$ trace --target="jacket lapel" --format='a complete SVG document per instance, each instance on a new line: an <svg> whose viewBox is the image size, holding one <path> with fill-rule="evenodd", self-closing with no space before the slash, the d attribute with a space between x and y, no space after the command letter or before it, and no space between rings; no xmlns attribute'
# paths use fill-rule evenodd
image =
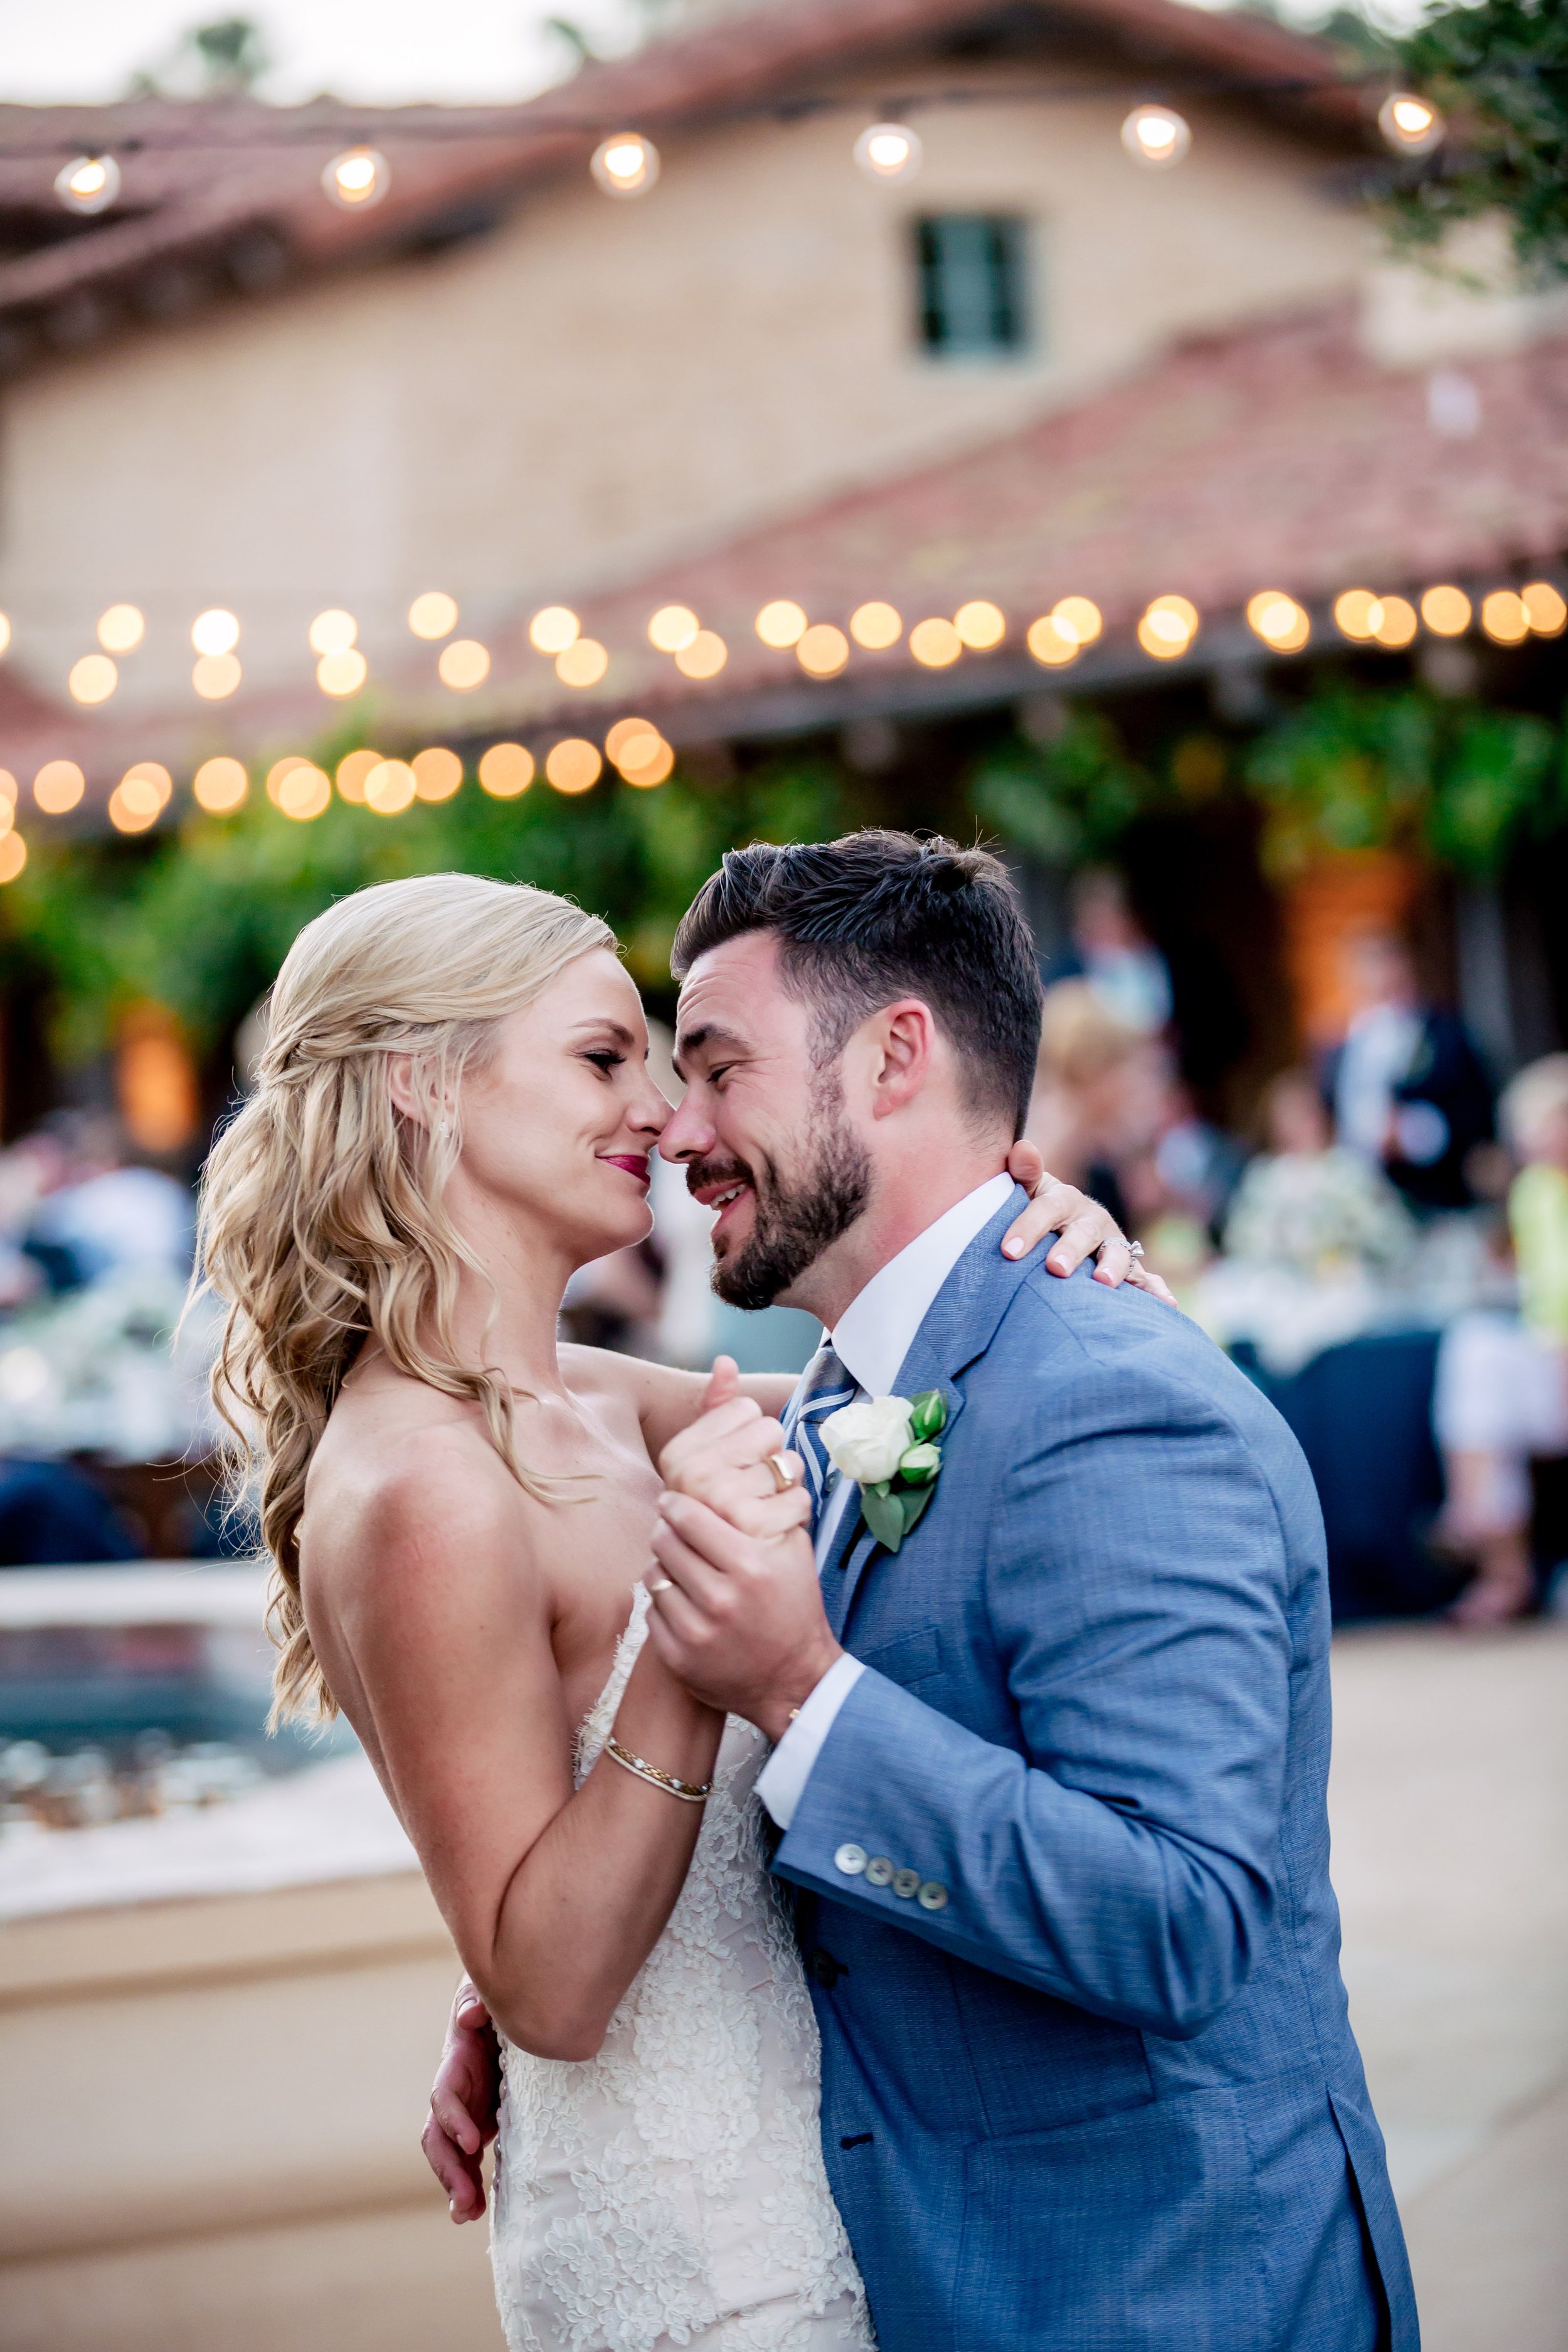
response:
<svg viewBox="0 0 1568 2352"><path fill-rule="evenodd" d="M945 1450L965 1402L957 1379L987 1348L1024 1276L1042 1258L1053 1235L1021 1261L1007 1261L1000 1253L1001 1237L1027 1203L1027 1195L1016 1187L1012 1198L965 1250L933 1302L900 1368L894 1393L910 1398L934 1387L942 1391L949 1412L942 1440L944 1449L943 1476L948 1475ZM881 1549L861 1519L857 1497L850 1500L822 1570L825 1605L836 1639L842 1640L853 1601L870 1563ZM900 1561L931 1521L929 1511L896 1558Z"/></svg>

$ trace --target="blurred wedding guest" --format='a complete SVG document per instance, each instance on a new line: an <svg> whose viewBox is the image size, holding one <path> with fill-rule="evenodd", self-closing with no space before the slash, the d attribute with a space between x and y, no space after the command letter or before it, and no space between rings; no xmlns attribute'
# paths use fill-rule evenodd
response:
<svg viewBox="0 0 1568 2352"><path fill-rule="evenodd" d="M1163 1030L1172 1019L1173 1001L1171 975L1165 960L1133 913L1122 877L1110 868L1089 868L1076 876L1071 888L1069 919L1071 947L1052 964L1046 976L1047 988L1070 979L1083 980L1110 1013L1132 1030L1150 1034Z"/></svg>
<svg viewBox="0 0 1568 2352"><path fill-rule="evenodd" d="M1108 1209L1125 1231L1136 1231L1137 1175L1150 1160L1167 1120L1171 1079L1168 1059L1158 1040L1111 1009L1088 979L1068 979L1045 990L1036 1082L1025 1131L1054 1175L1079 1184Z"/></svg>
<svg viewBox="0 0 1568 2352"><path fill-rule="evenodd" d="M1433 1423L1445 1463L1447 1499L1436 1536L1446 1548L1475 1559L1478 1574L1451 1613L1460 1622L1485 1625L1528 1611L1535 1594L1530 1547L1531 1459L1568 1454L1568 1054L1554 1054L1525 1067L1507 1087L1500 1107L1505 1135L1521 1166L1509 1192L1508 1211L1518 1275L1519 1313L1483 1310L1459 1317L1445 1333L1438 1358Z"/></svg>
<svg viewBox="0 0 1568 2352"><path fill-rule="evenodd" d="M59 1180L39 1202L27 1225L24 1246L45 1265L54 1290L69 1290L123 1269L154 1267L182 1277L189 1272L194 1243L194 1203L188 1187L159 1169L133 1162L127 1154L117 1121L100 1113L63 1112L44 1122L44 1136L62 1146L66 1163Z"/></svg>
<svg viewBox="0 0 1568 2352"><path fill-rule="evenodd" d="M1465 1171L1471 1152L1493 1137L1492 1092L1480 1058L1459 1016L1425 1001L1410 949L1403 940L1384 929L1350 933L1344 946L1346 978L1354 1008L1342 1045L1331 1055L1323 1074L1342 1143L1382 1167L1418 1213L1469 1207L1474 1196Z"/></svg>
<svg viewBox="0 0 1568 2352"><path fill-rule="evenodd" d="M1415 1224L1389 1180L1363 1157L1334 1141L1318 1083L1310 1070L1294 1069L1275 1077L1262 1099L1266 1150L1250 1162L1241 1179L1224 1229L1224 1258L1205 1276L1194 1311L1223 1345L1249 1342L1269 1371L1291 1375L1321 1350L1357 1336L1383 1318L1390 1286L1408 1262L1415 1236Z"/></svg>

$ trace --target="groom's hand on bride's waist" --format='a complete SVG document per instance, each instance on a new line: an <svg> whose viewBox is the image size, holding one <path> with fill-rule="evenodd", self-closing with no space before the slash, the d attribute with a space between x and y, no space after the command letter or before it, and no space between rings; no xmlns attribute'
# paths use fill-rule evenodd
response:
<svg viewBox="0 0 1568 2352"><path fill-rule="evenodd" d="M665 1484L653 1545L658 1570L651 1578L650 1640L669 1668L705 1703L748 1717L774 1740L841 1653L823 1609L798 1460L784 1451L782 1429L751 1399L735 1396L701 1416L666 1446L659 1464Z"/></svg>

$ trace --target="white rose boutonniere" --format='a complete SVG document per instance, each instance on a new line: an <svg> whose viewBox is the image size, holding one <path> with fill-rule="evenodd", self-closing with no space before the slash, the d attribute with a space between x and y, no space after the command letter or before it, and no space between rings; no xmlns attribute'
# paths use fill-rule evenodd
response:
<svg viewBox="0 0 1568 2352"><path fill-rule="evenodd" d="M859 1484L862 1516L873 1537L895 1555L931 1501L942 1465L942 1449L933 1442L946 1423L946 1403L940 1391L931 1390L910 1400L891 1395L856 1402L829 1415L821 1425L825 1449L836 1468Z"/></svg>

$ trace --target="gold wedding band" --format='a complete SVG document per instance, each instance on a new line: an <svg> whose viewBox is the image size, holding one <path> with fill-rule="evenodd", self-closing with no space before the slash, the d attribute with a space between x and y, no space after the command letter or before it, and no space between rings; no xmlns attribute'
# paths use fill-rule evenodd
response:
<svg viewBox="0 0 1568 2352"><path fill-rule="evenodd" d="M667 1590L672 1589L672 1580L665 1577L649 1580L647 1588L651 1597L655 1596Z"/></svg>
<svg viewBox="0 0 1568 2352"><path fill-rule="evenodd" d="M784 1454L770 1454L764 1458L773 1478L776 1491L782 1494L789 1490L795 1483L793 1473Z"/></svg>

